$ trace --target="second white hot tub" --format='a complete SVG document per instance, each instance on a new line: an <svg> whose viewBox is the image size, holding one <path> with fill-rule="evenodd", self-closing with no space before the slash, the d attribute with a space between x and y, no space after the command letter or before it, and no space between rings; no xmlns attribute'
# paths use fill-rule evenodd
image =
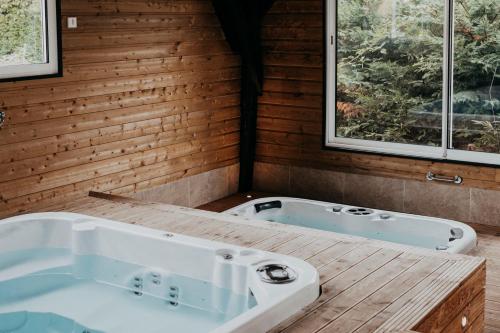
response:
<svg viewBox="0 0 500 333"><path fill-rule="evenodd" d="M451 220L400 213L311 200L283 197L269 197L251 201L228 210L227 213L252 219L257 219L317 229L419 247L454 253L467 253L476 247L477 237L475 231L466 224Z"/></svg>

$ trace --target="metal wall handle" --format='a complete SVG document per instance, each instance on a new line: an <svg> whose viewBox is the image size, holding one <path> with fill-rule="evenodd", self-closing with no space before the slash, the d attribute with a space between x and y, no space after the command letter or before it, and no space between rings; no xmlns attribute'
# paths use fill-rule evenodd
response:
<svg viewBox="0 0 500 333"><path fill-rule="evenodd" d="M434 174L433 172L429 171L426 176L427 181L438 181L442 182L453 183L458 185L463 183L463 178L457 175L453 176L446 176Z"/></svg>
<svg viewBox="0 0 500 333"><path fill-rule="evenodd" d="M0 128L2 128L4 124L6 117L6 113L4 111L0 111Z"/></svg>

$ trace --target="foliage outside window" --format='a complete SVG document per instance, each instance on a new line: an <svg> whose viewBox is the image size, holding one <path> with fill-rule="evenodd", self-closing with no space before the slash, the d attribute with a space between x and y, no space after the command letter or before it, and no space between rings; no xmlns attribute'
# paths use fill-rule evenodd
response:
<svg viewBox="0 0 500 333"><path fill-rule="evenodd" d="M330 33L336 36L336 45L329 45L330 66L335 68L328 76L329 102L329 124L327 145L337 145L349 148L372 149L405 154L405 147L413 146L413 151L426 150L422 155L445 157L455 151L469 151L500 154L500 0L458 0L448 3L438 0L338 0L335 7L334 0L329 0L330 13L337 14L329 16ZM474 160L477 155L465 159ZM452 27L449 34L446 27Z"/></svg>
<svg viewBox="0 0 500 333"><path fill-rule="evenodd" d="M454 93L453 98L453 142L455 148L477 151L484 151L494 153L500 153L500 94L500 0L460 0L455 3L454 67L453 72Z"/></svg>
<svg viewBox="0 0 500 333"><path fill-rule="evenodd" d="M16 79L24 77L55 74L59 73L58 58L58 48L56 0L0 0L0 80Z"/></svg>

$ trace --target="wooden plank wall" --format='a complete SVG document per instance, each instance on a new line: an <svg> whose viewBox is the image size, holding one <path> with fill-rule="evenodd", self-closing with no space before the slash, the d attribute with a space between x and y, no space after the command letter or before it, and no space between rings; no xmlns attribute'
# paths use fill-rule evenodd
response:
<svg viewBox="0 0 500 333"><path fill-rule="evenodd" d="M322 151L323 111L323 0L278 0L264 21L265 69L265 77L264 94L260 100L258 127L257 160L261 162L311 167L407 179L424 180L429 169L441 174L453 175L457 174L464 177L464 186L491 189L500 189L500 168L484 167L450 163L434 163L429 161L365 154L329 151Z"/></svg>
<svg viewBox="0 0 500 333"><path fill-rule="evenodd" d="M0 83L0 106L7 114L6 125L0 131L0 215L4 216L62 199L67 200L85 195L90 190L117 193L127 193L159 185L178 178L237 163L239 135L239 59L231 54L209 0L167 0L155 1L133 0L62 0L63 27L68 16L78 16L79 29L63 29L64 77L13 83Z"/></svg>

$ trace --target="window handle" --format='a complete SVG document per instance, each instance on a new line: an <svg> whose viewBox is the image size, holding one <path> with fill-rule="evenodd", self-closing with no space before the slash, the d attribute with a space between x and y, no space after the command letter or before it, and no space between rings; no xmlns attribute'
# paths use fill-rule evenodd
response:
<svg viewBox="0 0 500 333"><path fill-rule="evenodd" d="M453 176L447 176L435 174L433 172L429 171L426 176L427 181L437 181L442 182L453 183L458 185L463 183L463 178L457 175Z"/></svg>

